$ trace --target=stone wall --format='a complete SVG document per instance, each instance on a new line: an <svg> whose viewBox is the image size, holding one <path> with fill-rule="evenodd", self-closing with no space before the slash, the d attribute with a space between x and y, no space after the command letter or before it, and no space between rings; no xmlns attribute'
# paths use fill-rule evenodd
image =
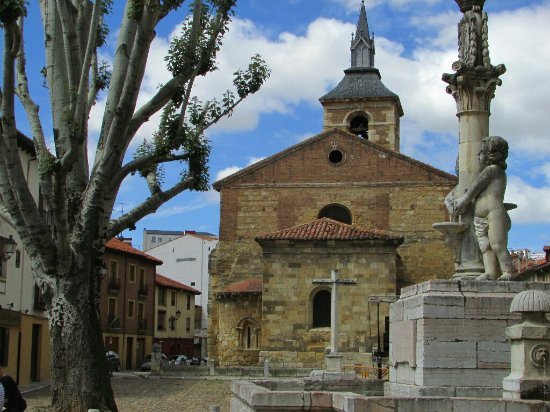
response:
<svg viewBox="0 0 550 412"><path fill-rule="evenodd" d="M325 206L336 203L343 205L349 210L354 225L391 231L404 236L404 243L398 248L396 266L397 278L384 279L381 284L383 290L389 282L393 282L392 294L396 288L435 278L450 278L454 271L452 254L443 242L442 236L430 226L434 223L449 220L443 204L444 198L456 183L456 178L432 167L339 130L333 128L254 165L214 185L221 195L220 241L211 256L209 269L210 279L209 316L209 356L220 360L225 356L219 348L221 340L218 329L222 321L218 306L213 301L215 293L232 283L254 277L261 277L263 272L261 247L253 240L258 236L310 222L318 218L320 212ZM327 339L316 332L304 339L315 354L294 363L313 364ZM332 150L339 150L343 156L341 163L330 163L328 155ZM285 356L302 351L303 344L298 350L289 344ZM304 281L310 276L303 270L294 270L293 276L305 276ZM328 277L331 268L326 266L322 277ZM381 122L385 115L380 112L374 118ZM367 264L361 276L370 276ZM274 347L269 350L277 354L280 348ZM299 305L305 305L300 294ZM284 356L275 355L283 362ZM355 262L358 267L364 263Z"/></svg>
<svg viewBox="0 0 550 412"><path fill-rule="evenodd" d="M216 324L209 327L210 330L214 329L218 332L209 338L209 357L215 359L217 364L222 365L228 365L255 366L259 364L259 348L246 349L241 346L238 326L243 319L249 318L255 320L261 326L261 296L258 294L237 294L233 296L226 296L222 298L218 298L211 307L215 309L216 317L215 317ZM211 323L215 319L211 318Z"/></svg>
<svg viewBox="0 0 550 412"><path fill-rule="evenodd" d="M338 269L340 279L356 279L357 284L338 286L339 323L338 350L344 354L344 363L352 363L358 356L348 357L347 353L358 354L364 364L371 358L367 355L376 336L377 325L376 307L369 308L368 295L378 295L395 294L396 282L396 259L395 246L390 242L375 244L371 241L263 241L264 273L262 315L261 358L268 358L273 365L283 365L293 367L324 367L324 351L330 341L330 328L312 328L312 296L320 289L327 289L325 285L312 284L314 279L325 279L330 277L330 269ZM387 305L381 305L381 323L388 310Z"/></svg>
<svg viewBox="0 0 550 412"><path fill-rule="evenodd" d="M388 149L399 151L399 109L397 100L378 100L374 102L367 103L363 101L358 101L345 100L341 101L328 101L323 103L324 108L323 125L324 129L337 128L341 128L346 130L349 125L349 119L352 114L359 112L367 114L369 121L369 139L374 142Z"/></svg>
<svg viewBox="0 0 550 412"><path fill-rule="evenodd" d="M434 223L447 220L442 201L450 189L449 185L407 184L395 184L392 188L382 184L375 185L347 187L343 184L314 187L245 187L237 189L229 189L229 197L222 191L221 240L212 263L215 274L230 273L234 276L240 272L255 273L260 260L260 248L249 241L257 236L314 221L323 207L332 203L340 203L350 210L354 224L367 228L389 230L404 236L406 242L397 250L403 261L398 274L399 282L407 285L435 278L449 278L453 272L452 253L444 244L439 233L430 226Z"/></svg>
<svg viewBox="0 0 550 412"><path fill-rule="evenodd" d="M349 392L310 391L304 390L303 384L295 383L294 387L277 388L272 390L266 387L265 382L261 380L262 386L253 381L236 380L231 383L231 412L276 411L328 411L341 412L374 411L395 412L438 411L442 412L459 411L495 411L518 412L538 412L548 410L548 402L527 400L461 398L433 397L420 398L416 397L368 397Z"/></svg>

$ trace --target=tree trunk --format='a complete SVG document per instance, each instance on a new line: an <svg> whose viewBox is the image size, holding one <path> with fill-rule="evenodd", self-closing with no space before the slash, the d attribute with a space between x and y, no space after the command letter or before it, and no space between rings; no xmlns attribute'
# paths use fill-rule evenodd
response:
<svg viewBox="0 0 550 412"><path fill-rule="evenodd" d="M52 404L56 411L86 411L90 409L97 409L101 411L117 411L110 383L110 376L105 353L98 310L98 297L94 286L97 282L86 281L89 275L84 273L70 273L68 278L58 276L56 288L52 292L49 321L52 362Z"/></svg>

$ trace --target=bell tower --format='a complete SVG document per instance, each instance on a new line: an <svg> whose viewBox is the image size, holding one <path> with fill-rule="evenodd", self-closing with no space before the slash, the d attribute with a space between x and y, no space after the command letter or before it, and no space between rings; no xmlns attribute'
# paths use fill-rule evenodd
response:
<svg viewBox="0 0 550 412"><path fill-rule="evenodd" d="M362 0L356 32L351 38L351 67L344 70L345 76L335 88L321 98L320 101L324 109L323 124L323 129L339 128L371 141L384 147L399 152L400 144L400 118L404 114L398 95L390 91L381 81L380 71L374 67L375 47L374 36L370 36L364 0Z"/></svg>

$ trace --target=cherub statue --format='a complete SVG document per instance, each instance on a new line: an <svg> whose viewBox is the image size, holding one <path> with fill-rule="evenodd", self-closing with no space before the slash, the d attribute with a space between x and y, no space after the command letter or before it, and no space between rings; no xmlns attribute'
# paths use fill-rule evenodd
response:
<svg viewBox="0 0 550 412"><path fill-rule="evenodd" d="M481 168L481 172L464 194L458 198L454 198L454 191L449 194L445 200L447 206L452 215L462 215L473 203L474 211L474 228L479 247L482 253L485 273L477 277L477 280L496 280L499 273L499 267L502 274L498 280L510 280L512 271L512 261L507 248L508 240L508 232L511 227L511 222L503 201L506 188L506 159L508 155L508 142L500 136L490 136L483 139L478 157Z"/></svg>

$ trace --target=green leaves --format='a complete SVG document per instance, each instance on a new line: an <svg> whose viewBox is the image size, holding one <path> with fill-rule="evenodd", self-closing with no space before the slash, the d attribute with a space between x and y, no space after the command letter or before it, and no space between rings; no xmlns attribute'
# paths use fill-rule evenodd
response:
<svg viewBox="0 0 550 412"><path fill-rule="evenodd" d="M243 98L258 91L265 81L269 78L271 71L263 59L257 54L252 57L247 70L239 70L233 74L235 77L233 82L237 90L239 97Z"/></svg>
<svg viewBox="0 0 550 412"><path fill-rule="evenodd" d="M0 3L0 22L3 24L7 24L15 22L19 17L26 14L25 1L23 0L2 0Z"/></svg>
<svg viewBox="0 0 550 412"><path fill-rule="evenodd" d="M99 90L105 90L109 85L111 78L111 73L110 69L109 62L104 59L98 67L98 74L94 86Z"/></svg>

